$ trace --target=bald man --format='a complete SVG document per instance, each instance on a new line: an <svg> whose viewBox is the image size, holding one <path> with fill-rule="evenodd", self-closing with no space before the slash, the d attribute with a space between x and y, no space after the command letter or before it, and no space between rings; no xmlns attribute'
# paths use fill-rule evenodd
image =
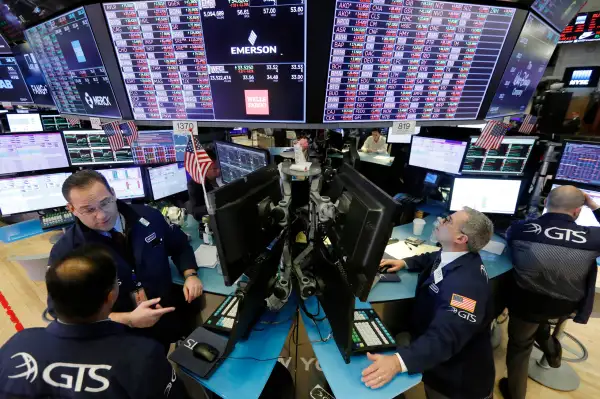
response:
<svg viewBox="0 0 600 399"><path fill-rule="evenodd" d="M600 228L579 226L575 222L584 206L589 207L600 223L600 207L585 193L573 186L562 186L550 191L546 201L547 213L537 219L521 221L511 226L507 234L507 240L510 247L514 268L512 286L507 296L510 319L508 328L509 338L507 353L508 378L500 380L500 390L505 398L524 399L527 391L528 363L535 340L540 345L552 367L559 367L562 350L559 342L550 336L549 320L566 318L573 314L577 323L586 324L592 312L597 271L596 258L600 256Z"/></svg>

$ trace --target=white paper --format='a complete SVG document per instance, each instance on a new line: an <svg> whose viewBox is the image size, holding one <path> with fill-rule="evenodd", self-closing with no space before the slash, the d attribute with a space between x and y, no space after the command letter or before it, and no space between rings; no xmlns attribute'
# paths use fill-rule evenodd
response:
<svg viewBox="0 0 600 399"><path fill-rule="evenodd" d="M216 246L211 246L202 244L195 252L195 258L198 266L205 268L215 268L218 260L217 255L217 250Z"/></svg>
<svg viewBox="0 0 600 399"><path fill-rule="evenodd" d="M497 255L501 255L503 253L505 246L503 243L495 241L491 241L481 250L486 251Z"/></svg>
<svg viewBox="0 0 600 399"><path fill-rule="evenodd" d="M405 121L397 122L393 122L392 134L395 135L407 135L414 134L416 126L416 121L414 120L407 121L409 120Z"/></svg>
<svg viewBox="0 0 600 399"><path fill-rule="evenodd" d="M404 241L400 241L400 242L393 244L387 246L384 252L396 259L403 259L424 253L435 252L441 248L434 246L423 244L416 247L407 245Z"/></svg>
<svg viewBox="0 0 600 399"><path fill-rule="evenodd" d="M391 158L388 156L382 155L378 155L374 157L374 159L381 160L388 160Z"/></svg>
<svg viewBox="0 0 600 399"><path fill-rule="evenodd" d="M96 117L91 117L89 118L91 125L92 129L99 130L103 129L102 128L101 119Z"/></svg>

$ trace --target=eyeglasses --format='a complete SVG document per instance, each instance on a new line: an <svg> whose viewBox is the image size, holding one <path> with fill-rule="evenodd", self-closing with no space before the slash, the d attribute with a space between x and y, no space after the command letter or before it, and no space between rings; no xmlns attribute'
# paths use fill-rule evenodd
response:
<svg viewBox="0 0 600 399"><path fill-rule="evenodd" d="M85 216L91 216L95 214L100 210L106 212L115 201L115 197L110 197L105 199L99 203L98 207L94 208L80 208L80 209L76 211Z"/></svg>

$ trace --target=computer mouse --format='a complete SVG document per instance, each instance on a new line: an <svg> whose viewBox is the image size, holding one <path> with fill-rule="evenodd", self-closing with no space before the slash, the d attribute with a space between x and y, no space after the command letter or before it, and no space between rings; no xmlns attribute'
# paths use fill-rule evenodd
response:
<svg viewBox="0 0 600 399"><path fill-rule="evenodd" d="M193 349L193 353L194 357L201 359L207 362L211 363L217 359L219 355L219 351L215 348L209 344L205 343L197 343Z"/></svg>
<svg viewBox="0 0 600 399"><path fill-rule="evenodd" d="M384 274L388 273L388 270L392 267L388 265L386 265L379 268L379 273Z"/></svg>

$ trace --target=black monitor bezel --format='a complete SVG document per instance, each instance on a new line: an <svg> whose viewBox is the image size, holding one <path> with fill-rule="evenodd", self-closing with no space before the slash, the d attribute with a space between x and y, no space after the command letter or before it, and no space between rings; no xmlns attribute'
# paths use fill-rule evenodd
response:
<svg viewBox="0 0 600 399"><path fill-rule="evenodd" d="M178 192L170 194L166 196L157 199L154 192L154 188L152 183L152 179L150 175L150 172L152 169L163 168L174 165L177 165L178 168L185 163L181 162L176 162L174 163L168 163L160 165L156 165L145 167L143 167L147 176L147 188L148 198L150 198L154 201L164 200L165 198L182 193L182 192L187 191L187 182L189 181L187 178L187 170L186 173L186 187L182 190Z"/></svg>
<svg viewBox="0 0 600 399"><path fill-rule="evenodd" d="M447 210L451 212L459 211L462 209L452 210L451 207L452 201L454 194L454 185L456 179L487 180L504 180L519 181L520 183L519 192L516 199L515 204L514 210L510 213L486 212L481 212L485 214L496 215L500 215L511 216L516 214L519 205L523 195L525 178L520 177L516 177L512 178L504 176L470 176L455 176L452 182L452 186L450 192L447 205Z"/></svg>
<svg viewBox="0 0 600 399"><path fill-rule="evenodd" d="M0 180L7 180L32 177L37 177L50 175L63 174L71 174L76 173L71 170L66 171L64 170L62 171L57 171L50 173L33 174L19 175L11 175L13 176L6 175L0 176ZM41 208L29 210L21 212L13 213L6 214L2 213L2 209L0 207L0 215L5 216L10 216L42 211L47 209L64 208L68 202L65 198L65 205L63 206L47 208ZM61 170L60 168L55 170Z"/></svg>

